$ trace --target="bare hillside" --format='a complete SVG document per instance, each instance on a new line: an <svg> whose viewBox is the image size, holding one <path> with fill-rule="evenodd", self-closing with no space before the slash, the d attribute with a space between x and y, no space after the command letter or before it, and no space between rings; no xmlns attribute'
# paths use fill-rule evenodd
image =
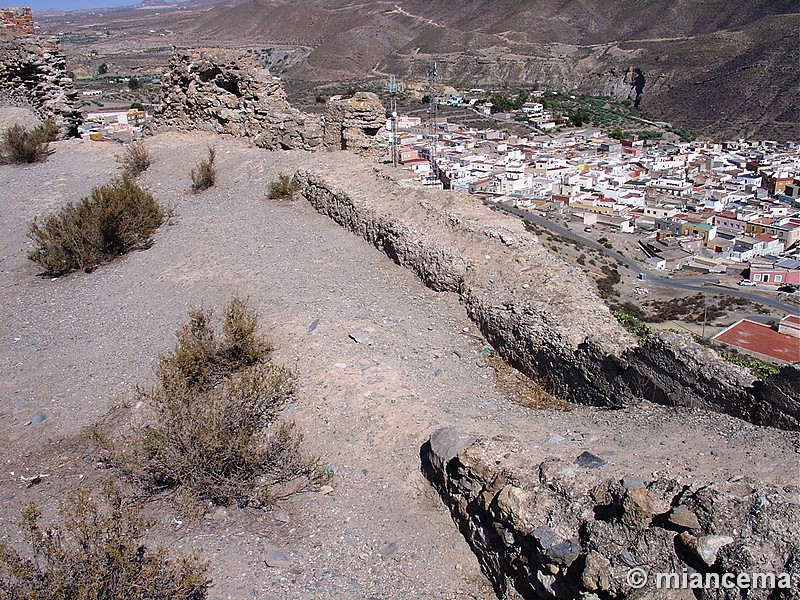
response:
<svg viewBox="0 0 800 600"><path fill-rule="evenodd" d="M290 79L317 84L372 79L381 83L389 72L408 80L423 81L430 58L439 59L441 84L468 86L540 86L581 93L625 96L629 89L630 71L637 66L645 71L647 82L641 115L723 138L747 137L796 139L800 136L797 30L800 26L798 3L770 0L742 3L671 0L667 2L617 2L554 0L536 2L471 0L457 3L408 0L389 2L229 0L217 3L191 3L162 10L121 9L42 18L40 24L47 33L70 32L63 40L74 70L89 75L103 59L119 71L163 69L170 46L228 45L257 49L269 57L274 51L282 60L268 63L278 73Z"/></svg>

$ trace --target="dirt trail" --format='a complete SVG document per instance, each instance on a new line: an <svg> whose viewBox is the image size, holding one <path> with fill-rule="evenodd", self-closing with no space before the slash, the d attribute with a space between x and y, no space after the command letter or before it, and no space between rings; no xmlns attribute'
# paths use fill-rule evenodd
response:
<svg viewBox="0 0 800 600"><path fill-rule="evenodd" d="M235 292L250 298L279 347L278 360L299 369L303 392L287 413L305 430L308 449L321 455L335 474L332 494L307 494L287 500L273 512L221 510L192 525L166 504L158 505L159 525L154 535L178 548L199 547L212 565L213 598L404 599L493 598L476 561L436 495L419 472L419 447L436 428L451 424L482 436L507 434L538 444L558 434L565 437L551 452L569 457L587 449L609 460L609 476L657 471L694 479L756 475L770 481L797 483L794 436L721 416L645 406L614 412L577 407L570 412L532 411L518 407L499 390L482 354L483 342L453 295L430 292L411 274L301 201L266 201L264 187L277 174L302 166L334 173L339 162L356 160L344 154L267 153L242 142L203 134L162 133L148 141L156 160L142 180L163 202L176 207L177 217L157 234L154 246L97 269L53 280L36 276L37 267L25 259L25 224L33 217L83 195L117 171L115 145L77 141L58 142L48 162L30 167L0 166L0 230L0 439L1 539L15 539L10 523L26 500L52 505L67 489L97 478L96 468L84 459L80 445L61 443L101 417L112 399L129 398L133 385L149 382L157 355L174 344L174 332L192 306L221 308ZM189 170L210 142L217 146L221 177L218 187L200 195L189 194ZM267 568L263 560L269 544L281 548L293 562L288 569ZM48 472L41 485L25 489L19 475ZM40 413L46 421L25 425Z"/></svg>

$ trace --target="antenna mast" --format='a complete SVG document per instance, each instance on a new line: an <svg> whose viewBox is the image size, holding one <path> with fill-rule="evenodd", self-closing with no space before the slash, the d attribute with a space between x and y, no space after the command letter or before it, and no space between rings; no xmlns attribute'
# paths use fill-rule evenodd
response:
<svg viewBox="0 0 800 600"><path fill-rule="evenodd" d="M391 137L390 141L392 164L395 169L398 165L398 147L397 124L397 101L396 97L398 93L404 91L404 87L403 83L397 81L395 75L391 74L389 78L386 89L389 94L390 98L391 130Z"/></svg>
<svg viewBox="0 0 800 600"><path fill-rule="evenodd" d="M438 134L437 127L437 102L436 91L437 63L435 59L431 59L428 68L428 88L429 106L428 110L429 134L429 158L431 170L431 184L435 184L438 179L438 169L436 161L437 143L437 138Z"/></svg>

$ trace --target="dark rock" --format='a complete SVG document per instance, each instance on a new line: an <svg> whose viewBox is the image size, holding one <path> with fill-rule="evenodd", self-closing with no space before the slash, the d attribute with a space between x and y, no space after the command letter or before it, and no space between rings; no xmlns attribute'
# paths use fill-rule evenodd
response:
<svg viewBox="0 0 800 600"><path fill-rule="evenodd" d="M596 469L605 465L606 461L599 457L585 450L575 461L574 463L583 468L590 469Z"/></svg>
<svg viewBox="0 0 800 600"><path fill-rule="evenodd" d="M456 429L447 427L440 429L433 433L430 438L431 458L432 465L438 470L443 470L447 463L459 453L473 444L477 438L473 436Z"/></svg>

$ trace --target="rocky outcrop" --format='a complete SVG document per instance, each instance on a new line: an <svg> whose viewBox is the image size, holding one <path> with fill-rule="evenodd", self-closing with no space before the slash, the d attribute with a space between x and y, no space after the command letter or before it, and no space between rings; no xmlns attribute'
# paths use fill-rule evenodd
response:
<svg viewBox="0 0 800 600"><path fill-rule="evenodd" d="M386 119L385 108L376 94L368 92L357 92L353 97L328 102L324 118L324 147L328 149L347 150L368 158L377 159L386 152L385 146L377 141L376 136L379 130L385 125Z"/></svg>
<svg viewBox="0 0 800 600"><path fill-rule="evenodd" d="M601 459L587 452L576 456L508 438L478 440L460 431L445 428L434 433L421 449L422 469L435 486L501 599L546 599L699 598L800 598L800 511L797 500L798 489L745 481L741 478L725 482L689 483L637 473L616 472ZM726 573L748 576L753 573L775 574L771 589L724 588L719 578ZM678 589L684 577L687 583L700 577L708 589ZM658 582L658 573L676 575Z"/></svg>
<svg viewBox="0 0 800 600"><path fill-rule="evenodd" d="M65 57L61 53L56 42L50 39L28 36L4 39L0 37L0 95L4 103L29 107L34 111L39 119L52 118L60 128L62 137L74 136L82 119L80 114L76 91L71 78L67 76Z"/></svg>
<svg viewBox="0 0 800 600"><path fill-rule="evenodd" d="M319 117L305 114L290 106L279 80L273 77L252 57L237 51L214 48L176 50L164 75L162 90L162 100L156 115L157 125L186 129L204 129L252 139L257 146L268 149L301 149L312 150L322 142L322 129Z"/></svg>
<svg viewBox="0 0 800 600"><path fill-rule="evenodd" d="M393 175L384 175L377 167L375 181L364 182L363 171L348 178L346 190L319 173L303 171L296 174L303 195L313 206L417 274L432 289L458 293L469 315L499 354L560 398L583 404L617 407L644 399L672 406L687 406L726 413L755 423L800 430L800 404L790 387L796 379L796 368L789 369L756 386L748 370L722 360L712 351L687 338L668 332L655 334L641 347L618 323L595 293L584 273L553 256L516 222L497 216L472 197L415 188Z"/></svg>

